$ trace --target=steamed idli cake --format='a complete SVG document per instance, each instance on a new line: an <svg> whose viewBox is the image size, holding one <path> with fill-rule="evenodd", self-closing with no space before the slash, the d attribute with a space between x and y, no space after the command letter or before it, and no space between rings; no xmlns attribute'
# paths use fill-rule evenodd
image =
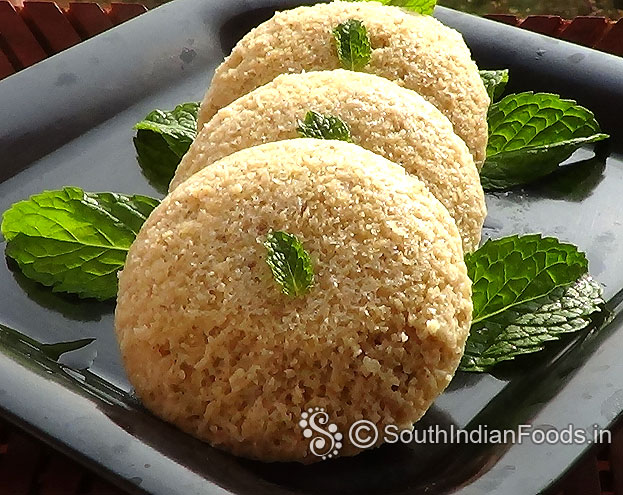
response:
<svg viewBox="0 0 623 495"><path fill-rule="evenodd" d="M370 63L361 70L384 77L419 93L437 107L452 122L455 131L466 143L478 166L484 161L488 134L486 118L489 104L489 98L470 53L461 35L430 16L417 15L392 6L385 6L375 2L334 2L301 7L279 13L247 34L234 48L231 54L217 70L202 104L199 116L199 129L220 109L239 97L272 80L279 74L341 68L332 32L339 24L352 19L362 21L368 32L372 50Z"/></svg>
<svg viewBox="0 0 623 495"><path fill-rule="evenodd" d="M299 124L310 110L341 119L347 126L354 142L399 164L422 180L433 194L448 210L456 222L463 241L464 250L469 253L478 247L486 211L484 196L477 168L464 142L454 134L451 123L432 105L416 93L403 88L388 80L377 76L341 70L284 75L240 98L221 110L202 128L190 149L181 162L170 187L171 191L190 175L233 152L267 142L296 138Z"/></svg>
<svg viewBox="0 0 623 495"><path fill-rule="evenodd" d="M347 427L363 417L381 427L389 423L408 428L419 419L449 383L461 358L471 319L471 286L463 259L460 236L449 213L418 179L407 175L403 168L351 143L309 139L299 139L271 143L237 152L198 172L167 196L146 221L130 250L120 280L115 326L128 377L145 405L157 415L215 446L241 456L268 461L317 462L298 422L309 407L323 407L344 437L341 456L359 452L347 439ZM295 298L283 294L272 276L264 243L271 230L296 235L313 262L314 286L305 295Z"/></svg>

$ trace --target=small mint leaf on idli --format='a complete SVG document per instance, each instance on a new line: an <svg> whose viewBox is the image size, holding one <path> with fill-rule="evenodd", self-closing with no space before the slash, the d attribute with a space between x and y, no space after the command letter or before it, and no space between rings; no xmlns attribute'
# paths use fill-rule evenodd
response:
<svg viewBox="0 0 623 495"><path fill-rule="evenodd" d="M6 255L15 260L25 276L44 285L52 287L53 291L77 294L80 298L111 299L117 296L117 273L123 266L129 249L143 223L159 202L155 199L139 195L130 196L108 192L90 193L76 187L66 187L61 190L46 191L14 204L3 216L1 231L7 242Z"/></svg>
<svg viewBox="0 0 623 495"><path fill-rule="evenodd" d="M511 94L491 106L488 117L489 135L486 160L480 174L483 187L488 190L503 190L532 182L553 172L580 147L608 138L608 134L603 134L592 112L571 100L565 100L554 94L525 92L518 94Z"/></svg>
<svg viewBox="0 0 623 495"><path fill-rule="evenodd" d="M273 231L268 234L264 243L267 253L266 261L272 272L274 278L284 294L293 297L301 296L307 293L313 285L314 275L311 258L296 236L282 231Z"/></svg>
<svg viewBox="0 0 623 495"><path fill-rule="evenodd" d="M587 276L588 264L587 257L572 244L562 243L558 239L536 235L516 235L486 242L481 248L465 257L469 277L473 281L472 294L473 308L472 329L466 345L466 354L461 369L468 371L484 371L501 361L511 359L518 355L539 351L545 341L554 340L563 333L579 330L588 324L588 316L598 310L601 301L601 287Z"/></svg>
<svg viewBox="0 0 623 495"><path fill-rule="evenodd" d="M412 12L424 15L431 15L433 12L436 4L436 0L350 0L353 1L378 1L384 5L387 5L401 7Z"/></svg>
<svg viewBox="0 0 623 495"><path fill-rule="evenodd" d="M297 131L300 137L331 140L339 140L348 142L352 142L351 134L348 125L339 118L331 115L325 115L312 111L308 111L303 121L299 121Z"/></svg>
<svg viewBox="0 0 623 495"><path fill-rule="evenodd" d="M488 94L492 102L500 98L509 80L509 72L507 68L503 70L480 70L479 73Z"/></svg>
<svg viewBox="0 0 623 495"><path fill-rule="evenodd" d="M199 108L199 103L191 102L178 105L171 111L154 110L134 126L137 133L134 139L135 146L139 163L145 175L155 187L163 192L167 190L169 184L181 159L188 150L197 135L197 119Z"/></svg>
<svg viewBox="0 0 623 495"><path fill-rule="evenodd" d="M340 24L333 29L333 35L335 40L338 57L343 68L346 69L356 71L362 70L369 62L371 57L371 48L370 39L366 28L361 20L351 19Z"/></svg>
<svg viewBox="0 0 623 495"><path fill-rule="evenodd" d="M562 335L579 331L587 327L591 322L591 315L600 311L604 302L602 298L603 289L597 282L588 276L583 276L569 286L556 288L546 296L517 306L472 326L460 367L461 371L480 372L487 371L499 362L510 360L520 355L537 352L543 349L546 342L559 339Z"/></svg>

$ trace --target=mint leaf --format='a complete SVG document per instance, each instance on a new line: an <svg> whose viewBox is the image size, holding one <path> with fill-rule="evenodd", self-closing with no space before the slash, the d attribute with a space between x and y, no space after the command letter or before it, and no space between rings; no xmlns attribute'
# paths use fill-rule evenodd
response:
<svg viewBox="0 0 623 495"><path fill-rule="evenodd" d="M197 133L197 117L200 103L194 102L179 104L171 111L154 110L147 115L144 120L137 123L134 127L135 130L141 130L150 131L159 135L165 140L169 148L180 158L184 155L195 138Z"/></svg>
<svg viewBox="0 0 623 495"><path fill-rule="evenodd" d="M268 251L266 261L271 269L274 279L281 287L283 293L292 297L297 297L305 294L312 288L314 275L311 259L300 241L293 235L279 231L269 232L264 245Z"/></svg>
<svg viewBox="0 0 623 495"><path fill-rule="evenodd" d="M115 298L117 290L117 271L122 268L129 248L144 221L158 204L158 200L140 195L129 196L112 193L88 193L77 187L66 187L61 190L43 192L15 204L4 213L1 227L2 233L7 241L6 254L16 261L25 276L47 286L51 286L55 292L69 292L84 298L90 297L102 300Z"/></svg>
<svg viewBox="0 0 623 495"><path fill-rule="evenodd" d="M343 68L346 69L356 71L363 69L369 63L371 56L371 46L369 37L365 26L361 20L351 19L338 25L333 31L338 57Z"/></svg>
<svg viewBox="0 0 623 495"><path fill-rule="evenodd" d="M500 362L513 359L519 355L537 352L543 349L545 342L559 339L563 334L579 331L590 324L590 315L599 311L603 303L601 286L590 277L583 276L570 286L557 288L541 298L517 306L472 326L463 357L459 369L463 371L478 372L486 371Z"/></svg>
<svg viewBox="0 0 623 495"><path fill-rule="evenodd" d="M182 157L188 150L197 135L197 117L200 103L190 102L176 106L174 110L170 111L155 110L151 112L141 121L133 127L137 132L134 142L139 163L148 179L159 189L166 190Z"/></svg>
<svg viewBox="0 0 623 495"><path fill-rule="evenodd" d="M572 283L588 271L588 262L585 255L572 245L563 243L552 237L543 237L539 234L519 236L515 235L495 240L488 240L483 246L473 253L466 255L465 260L472 283L473 316L472 324L478 323L517 306L545 296L558 287L565 287Z"/></svg>
<svg viewBox="0 0 623 495"><path fill-rule="evenodd" d="M348 142L352 142L350 130L346 123L339 118L331 115L323 115L313 111L308 111L303 121L299 121L297 130L300 137L309 138L333 140L339 140Z"/></svg>
<svg viewBox="0 0 623 495"><path fill-rule="evenodd" d="M502 70L480 70L479 72L488 94L492 102L500 98L509 80L509 71L506 69Z"/></svg>
<svg viewBox="0 0 623 495"><path fill-rule="evenodd" d="M389 5L394 6L401 7L418 14L427 15L431 15L433 11L436 4L436 0L350 0L353 1L379 1L384 5Z"/></svg>
<svg viewBox="0 0 623 495"><path fill-rule="evenodd" d="M527 93L511 94L491 106L488 119L489 127L489 140L487 148L487 158L481 172L481 181L486 190L502 190L528 183L551 173L576 150L581 146L599 141L610 137L601 132L599 125L590 111L571 100L564 100L554 94L525 92Z"/></svg>
<svg viewBox="0 0 623 495"><path fill-rule="evenodd" d="M174 152L170 150L165 140L159 135L150 131L146 131L140 130L134 139L134 143L137 154L137 159L140 167L144 175L152 186L156 188L160 193L166 194L169 184L173 177L181 159Z"/></svg>

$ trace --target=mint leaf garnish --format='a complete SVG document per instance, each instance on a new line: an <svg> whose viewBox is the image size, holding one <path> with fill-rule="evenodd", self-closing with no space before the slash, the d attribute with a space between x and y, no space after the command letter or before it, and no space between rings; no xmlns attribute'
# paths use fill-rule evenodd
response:
<svg viewBox="0 0 623 495"><path fill-rule="evenodd" d="M535 352L542 349L544 342L557 339L560 335L585 328L589 322L589 316L599 310L599 306L603 304L601 287L587 275L588 263L586 256L573 245L561 242L554 238L537 235L513 236L487 241L481 248L465 257L468 273L473 283L472 290L473 312L472 327L460 369L467 371L485 371L499 362L511 359L518 355Z"/></svg>
<svg viewBox="0 0 623 495"><path fill-rule="evenodd" d="M343 68L346 69L356 71L363 69L369 63L371 56L371 46L369 37L365 26L361 20L351 19L338 25L333 31L338 57Z"/></svg>
<svg viewBox="0 0 623 495"><path fill-rule="evenodd" d="M115 193L88 193L77 187L66 187L61 190L43 192L15 204L4 213L1 227L2 233L7 241L6 254L16 261L25 276L52 288L56 292L74 293L83 298L110 299L115 297L117 292L117 273L123 266L128 250L144 221L158 204L158 200L140 195L129 196Z"/></svg>
<svg viewBox="0 0 623 495"><path fill-rule="evenodd" d="M500 98L509 80L509 71L506 69L502 70L480 70L479 72L488 94L492 102Z"/></svg>
<svg viewBox="0 0 623 495"><path fill-rule="evenodd" d="M473 316L472 324L478 323L520 304L532 301L547 295L556 288L568 286L588 271L588 262L585 255L572 244L562 243L554 238L534 234L521 236L516 235L494 240L488 240L481 248L465 257L469 276L472 281Z"/></svg>
<svg viewBox="0 0 623 495"><path fill-rule="evenodd" d="M404 8L412 12L425 15L431 15L433 11L436 4L436 0L350 0L353 1L379 1L384 5L388 5L400 7Z"/></svg>
<svg viewBox="0 0 623 495"><path fill-rule="evenodd" d="M459 369L463 371L478 372L486 371L500 362L513 359L517 356L536 352L542 350L546 342L559 339L563 334L575 332L586 328L590 322L590 315L599 311L603 303L601 286L590 277L583 276L570 286L557 288L541 298L521 304L473 325L466 345L465 352Z"/></svg>
<svg viewBox="0 0 623 495"><path fill-rule="evenodd" d="M196 136L197 132L197 116L199 108L199 103L195 102L191 102L178 105L171 111L154 110L147 115L144 120L137 123L133 129L140 130L150 131L161 136L166 143L169 149L181 158L185 153Z"/></svg>
<svg viewBox="0 0 623 495"><path fill-rule="evenodd" d="M264 244L267 250L267 256L266 261L271 269L274 279L281 287L283 293L292 297L297 297L305 294L312 288L314 276L312 262L310 257L299 240L293 235L280 231L275 231L268 234Z"/></svg>
<svg viewBox="0 0 623 495"><path fill-rule="evenodd" d="M511 94L491 106L488 119L489 127L489 140L487 148L487 158L481 172L481 182L486 190L502 190L531 182L556 170L559 164L567 159L581 146L603 140L610 136L602 133L593 113L571 100L564 100L554 94L525 92L518 94Z"/></svg>
<svg viewBox="0 0 623 495"><path fill-rule="evenodd" d="M134 142L140 165L148 179L157 187L162 190L166 190L182 157L188 150L197 135L197 116L200 103L192 102L179 105L171 111L154 110L133 127L137 132Z"/></svg>
<svg viewBox="0 0 623 495"><path fill-rule="evenodd" d="M299 121L297 130L300 137L309 138L333 140L339 140L348 142L352 142L351 134L348 125L339 118L331 115L323 115L313 111L308 111L303 121Z"/></svg>

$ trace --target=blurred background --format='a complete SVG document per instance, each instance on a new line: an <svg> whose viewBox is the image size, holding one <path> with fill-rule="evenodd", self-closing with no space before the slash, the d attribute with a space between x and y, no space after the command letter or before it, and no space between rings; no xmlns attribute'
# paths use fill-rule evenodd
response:
<svg viewBox="0 0 623 495"><path fill-rule="evenodd" d="M513 14L523 17L528 15L545 14L558 15L567 18L583 15L598 15L616 19L623 18L623 0L439 0L438 4L479 15L495 13L500 14ZM135 3L140 3L149 8L153 8L165 2L161 0L113 0L118 2ZM55 3L66 8L70 0L61 0ZM21 5L23 0L9 0L15 5ZM104 7L108 6L110 2L102 1L98 4ZM72 2L83 0L71 0Z"/></svg>
<svg viewBox="0 0 623 495"><path fill-rule="evenodd" d="M558 15L566 18L570 18L581 15L600 15L616 19L623 18L623 0L492 0L439 0L438 4L479 15L492 13L513 14L523 17L529 15L545 14Z"/></svg>

